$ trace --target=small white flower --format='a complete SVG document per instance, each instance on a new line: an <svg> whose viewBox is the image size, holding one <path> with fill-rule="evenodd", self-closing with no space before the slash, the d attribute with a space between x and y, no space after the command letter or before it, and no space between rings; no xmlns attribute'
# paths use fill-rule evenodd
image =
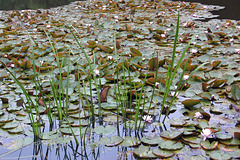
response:
<svg viewBox="0 0 240 160"><path fill-rule="evenodd" d="M233 42L235 40L232 38L228 41Z"/></svg>
<svg viewBox="0 0 240 160"><path fill-rule="evenodd" d="M185 80L187 80L189 77L189 75L184 75L183 78Z"/></svg>
<svg viewBox="0 0 240 160"><path fill-rule="evenodd" d="M203 129L201 133L201 134L203 137L204 142L207 138L213 138L213 135L210 129Z"/></svg>
<svg viewBox="0 0 240 160"><path fill-rule="evenodd" d="M37 30L37 28L34 28L33 31L36 32Z"/></svg>
<svg viewBox="0 0 240 160"><path fill-rule="evenodd" d="M16 66L13 64L9 65L14 68Z"/></svg>
<svg viewBox="0 0 240 160"><path fill-rule="evenodd" d="M95 69L94 71L96 75L99 75L100 74L100 70L99 69Z"/></svg>
<svg viewBox="0 0 240 160"><path fill-rule="evenodd" d="M193 53L197 53L197 49L194 49L193 47L192 52Z"/></svg>
<svg viewBox="0 0 240 160"><path fill-rule="evenodd" d="M111 60L114 58L112 56L108 56L108 59Z"/></svg>
<svg viewBox="0 0 240 160"><path fill-rule="evenodd" d="M203 117L203 115L199 112L195 112L195 116L193 116L199 119L202 119Z"/></svg>
<svg viewBox="0 0 240 160"><path fill-rule="evenodd" d="M193 17L197 17L197 15L195 14L193 14Z"/></svg>
<svg viewBox="0 0 240 160"><path fill-rule="evenodd" d="M46 28L50 28L51 26L52 25L48 24L47 23Z"/></svg>
<svg viewBox="0 0 240 160"><path fill-rule="evenodd" d="M153 120L151 116L149 115L144 115L142 118L143 120L149 123L151 123L152 119Z"/></svg>
<svg viewBox="0 0 240 160"><path fill-rule="evenodd" d="M235 49L235 53L240 53L240 49Z"/></svg>
<svg viewBox="0 0 240 160"><path fill-rule="evenodd" d="M194 37L198 38L200 36L197 35Z"/></svg>
<svg viewBox="0 0 240 160"><path fill-rule="evenodd" d="M116 24L118 21L118 19L115 19Z"/></svg>
<svg viewBox="0 0 240 160"><path fill-rule="evenodd" d="M158 87L159 86L159 82L156 82L155 85L155 87Z"/></svg>
<svg viewBox="0 0 240 160"><path fill-rule="evenodd" d="M114 16L115 19L118 19L118 16Z"/></svg>
<svg viewBox="0 0 240 160"><path fill-rule="evenodd" d="M151 24L153 24L153 22L148 22Z"/></svg>
<svg viewBox="0 0 240 160"><path fill-rule="evenodd" d="M165 34L161 34L161 37L164 38L167 36Z"/></svg>
<svg viewBox="0 0 240 160"><path fill-rule="evenodd" d="M84 24L89 27L92 25L90 24Z"/></svg>

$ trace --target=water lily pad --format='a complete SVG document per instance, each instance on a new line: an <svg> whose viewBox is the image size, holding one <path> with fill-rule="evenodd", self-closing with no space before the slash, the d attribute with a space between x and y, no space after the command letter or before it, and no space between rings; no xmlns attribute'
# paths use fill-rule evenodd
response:
<svg viewBox="0 0 240 160"><path fill-rule="evenodd" d="M15 149L13 150L18 149L24 147L33 143L33 139L29 137L25 137L27 138L21 138L14 140L12 144L10 144L12 145L7 148L9 149Z"/></svg>
<svg viewBox="0 0 240 160"><path fill-rule="evenodd" d="M117 128L111 125L107 125L106 127L102 126L97 126L99 127L94 128L94 132L98 134L105 135L109 134L113 134L117 129Z"/></svg>
<svg viewBox="0 0 240 160"><path fill-rule="evenodd" d="M218 146L218 141L209 142L208 140L204 141L201 141L200 143L203 148L207 150L213 150L217 148Z"/></svg>
<svg viewBox="0 0 240 160"><path fill-rule="evenodd" d="M154 154L162 158L168 158L173 156L174 154L175 156L175 153L171 151L165 150L163 150L159 148L155 148L152 150L153 154Z"/></svg>
<svg viewBox="0 0 240 160"><path fill-rule="evenodd" d="M150 145L156 145L162 142L163 140L160 136L156 135L152 136L146 136L141 139L142 143Z"/></svg>
<svg viewBox="0 0 240 160"><path fill-rule="evenodd" d="M5 123L4 127L3 125L2 128L3 129L11 129L15 128L19 126L19 122L13 121L11 122Z"/></svg>
<svg viewBox="0 0 240 160"><path fill-rule="evenodd" d="M167 140L168 141L164 141L159 144L159 147L164 150L178 150L182 148L183 148L183 144L180 142L173 141Z"/></svg>
<svg viewBox="0 0 240 160"><path fill-rule="evenodd" d="M124 140L121 144L122 147L128 147L139 146L137 145L141 144L141 140L140 142L136 137L132 137L126 136L124 139Z"/></svg>
<svg viewBox="0 0 240 160"><path fill-rule="evenodd" d="M181 138L183 139L183 140L188 143L196 144L200 144L200 143L202 139L203 138L201 138L194 136L185 136Z"/></svg>
<svg viewBox="0 0 240 160"><path fill-rule="evenodd" d="M220 142L226 145L232 146L239 145L240 145L240 140L236 138L233 138L229 140L224 141L226 140L220 140Z"/></svg>
<svg viewBox="0 0 240 160"><path fill-rule="evenodd" d="M225 133L216 133L215 135L217 139L222 140L229 140L233 138L232 136Z"/></svg>
<svg viewBox="0 0 240 160"><path fill-rule="evenodd" d="M216 160L230 160L232 157L230 154L222 150L215 150L217 151L213 151L209 152L209 157L210 155L211 159Z"/></svg>
<svg viewBox="0 0 240 160"><path fill-rule="evenodd" d="M24 130L22 126L19 126L13 129L8 130L7 129L8 133L15 134L19 134L24 132Z"/></svg>
<svg viewBox="0 0 240 160"><path fill-rule="evenodd" d="M137 148L133 150L133 153L140 158L147 158L145 159L157 158L155 154L154 155L151 149L150 151L150 147L142 145Z"/></svg>
<svg viewBox="0 0 240 160"><path fill-rule="evenodd" d="M231 89L232 96L234 100L240 100L240 85L238 85L234 84Z"/></svg>
<svg viewBox="0 0 240 160"><path fill-rule="evenodd" d="M122 138L118 136L114 135L109 138L107 137L102 137L99 142L101 145L106 145L104 146L111 147L116 146L123 142L123 138Z"/></svg>
<svg viewBox="0 0 240 160"><path fill-rule="evenodd" d="M195 105L196 105L201 102L199 99L189 99L182 101L182 103L185 107L189 108L194 106Z"/></svg>
<svg viewBox="0 0 240 160"><path fill-rule="evenodd" d="M181 137L183 135L184 131L182 130L171 130L167 131L163 131L160 135L161 137L169 139L177 139Z"/></svg>

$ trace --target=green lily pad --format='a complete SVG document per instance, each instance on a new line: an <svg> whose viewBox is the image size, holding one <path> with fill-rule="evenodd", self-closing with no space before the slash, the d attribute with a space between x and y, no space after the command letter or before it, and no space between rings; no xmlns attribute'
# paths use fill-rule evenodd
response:
<svg viewBox="0 0 240 160"><path fill-rule="evenodd" d="M19 126L13 129L9 129L11 130L8 129L8 131L7 129L8 133L15 134L19 134L23 132L24 132L24 130L22 126Z"/></svg>
<svg viewBox="0 0 240 160"><path fill-rule="evenodd" d="M156 145L162 142L163 140L160 136L154 135L153 137L149 136L146 136L141 139L142 143L150 145Z"/></svg>
<svg viewBox="0 0 240 160"><path fill-rule="evenodd" d="M208 140L204 141L201 141L200 143L202 147L203 148L207 150L213 150L217 148L218 146L218 141L209 142Z"/></svg>
<svg viewBox="0 0 240 160"><path fill-rule="evenodd" d="M4 127L3 125L2 128L3 129L11 129L15 128L19 126L19 122L13 121L11 122L5 123Z"/></svg>
<svg viewBox="0 0 240 160"><path fill-rule="evenodd" d="M98 134L105 135L109 134L113 134L117 129L117 128L111 125L107 125L106 127L102 126L97 126L99 127L94 128L94 132Z"/></svg>
<svg viewBox="0 0 240 160"><path fill-rule="evenodd" d="M203 138L201 138L194 136L185 136L181 138L183 139L183 140L188 143L195 144L200 144L200 143L202 139Z"/></svg>
<svg viewBox="0 0 240 160"><path fill-rule="evenodd" d="M101 145L106 145L104 146L111 147L116 146L123 142L123 138L122 138L118 136L114 135L109 138L107 137L102 137L99 142Z"/></svg>
<svg viewBox="0 0 240 160"><path fill-rule="evenodd" d="M194 107L192 106L196 105L202 101L198 99L188 99L183 101L182 100L182 104L186 107L189 108L190 107Z"/></svg>
<svg viewBox="0 0 240 160"><path fill-rule="evenodd" d="M142 145L140 146L136 149L133 150L133 152L137 157L142 158L149 159L153 158L157 158L158 157L154 154L153 153L151 149L150 151L150 147Z"/></svg>
<svg viewBox="0 0 240 160"><path fill-rule="evenodd" d="M184 131L182 130L176 130L178 129L174 130L173 129L168 131L163 131L160 135L161 137L169 139L177 139L181 137L183 135Z"/></svg>
<svg viewBox="0 0 240 160"><path fill-rule="evenodd" d="M216 160L228 160L232 159L232 156L228 153L222 150L215 150L217 151L212 151L208 153L211 158L211 159Z"/></svg>
<svg viewBox="0 0 240 160"><path fill-rule="evenodd" d="M14 140L12 144L10 144L12 145L7 148L9 149L13 149L14 150L24 147L33 143L33 139L29 137L25 137L27 138L22 138Z"/></svg>
<svg viewBox="0 0 240 160"><path fill-rule="evenodd" d="M137 146L142 143L135 137L131 137L127 136L124 138L124 140L121 144L122 147L130 147Z"/></svg>
<svg viewBox="0 0 240 160"><path fill-rule="evenodd" d="M159 148L155 148L152 150L153 154L154 154L162 158L168 158L173 156L174 154L175 156L175 153L171 151L165 150L163 150Z"/></svg>
<svg viewBox="0 0 240 160"><path fill-rule="evenodd" d="M229 140L224 141L226 140L220 140L220 142L226 145L232 146L239 145L240 145L240 140L236 138L233 138Z"/></svg>
<svg viewBox="0 0 240 160"><path fill-rule="evenodd" d="M159 144L159 147L164 150L178 150L182 148L183 148L183 144L180 142L173 141L167 140L168 141L164 141Z"/></svg>
<svg viewBox="0 0 240 160"><path fill-rule="evenodd" d="M240 100L240 85L238 85L234 84L231 89L232 96L234 100Z"/></svg>
<svg viewBox="0 0 240 160"><path fill-rule="evenodd" d="M215 135L217 139L222 140L229 140L233 138L232 136L225 133L216 133Z"/></svg>

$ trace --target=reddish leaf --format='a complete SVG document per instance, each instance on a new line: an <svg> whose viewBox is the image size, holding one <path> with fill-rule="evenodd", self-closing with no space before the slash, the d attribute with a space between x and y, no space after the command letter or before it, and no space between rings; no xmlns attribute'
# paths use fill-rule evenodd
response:
<svg viewBox="0 0 240 160"><path fill-rule="evenodd" d="M100 94L101 102L107 102L107 95L108 91L110 88L110 86L105 86L107 87L103 87L103 89Z"/></svg>

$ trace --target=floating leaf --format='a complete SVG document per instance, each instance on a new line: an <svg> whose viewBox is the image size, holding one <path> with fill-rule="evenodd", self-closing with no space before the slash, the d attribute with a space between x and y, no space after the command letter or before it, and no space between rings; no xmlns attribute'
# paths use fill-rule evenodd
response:
<svg viewBox="0 0 240 160"><path fill-rule="evenodd" d="M166 131L161 132L160 136L161 134L161 137L169 139L177 139L181 137L183 135L184 131L182 130L176 130L178 129L174 130Z"/></svg>
<svg viewBox="0 0 240 160"><path fill-rule="evenodd" d="M236 138L233 138L229 140L224 141L226 140L220 140L220 143L224 143L223 144L231 146L240 145L240 140Z"/></svg>
<svg viewBox="0 0 240 160"><path fill-rule="evenodd" d="M142 53L138 50L134 48L130 48L130 51L134 54L130 54L134 57L137 56L142 56Z"/></svg>
<svg viewBox="0 0 240 160"><path fill-rule="evenodd" d="M162 158L168 158L173 156L174 154L175 156L175 153L171 151L165 150L163 150L159 148L155 148L152 150L153 154L154 154Z"/></svg>
<svg viewBox="0 0 240 160"><path fill-rule="evenodd" d="M168 141L164 141L159 144L159 146L161 149L168 150L178 150L182 148L183 148L183 144L180 142L172 141L166 140Z"/></svg>
<svg viewBox="0 0 240 160"><path fill-rule="evenodd" d="M148 63L150 71L151 70L156 70L159 65L158 62L159 64L158 59L159 58L153 58L151 59L150 59Z"/></svg>
<svg viewBox="0 0 240 160"><path fill-rule="evenodd" d="M114 133L117 129L117 128L111 125L107 125L106 127L102 126L97 126L99 127L94 128L94 132L98 134L105 135Z"/></svg>
<svg viewBox="0 0 240 160"><path fill-rule="evenodd" d="M21 52L22 52L26 53L28 50L29 46L25 46L21 48Z"/></svg>
<svg viewBox="0 0 240 160"><path fill-rule="evenodd" d="M236 100L240 100L240 85L239 85L233 84L235 85L232 85L231 91L233 99Z"/></svg>
<svg viewBox="0 0 240 160"><path fill-rule="evenodd" d="M122 138L118 136L114 135L109 138L107 137L102 137L99 142L101 145L106 145L104 146L111 147L116 146L123 142L123 138Z"/></svg>
<svg viewBox="0 0 240 160"><path fill-rule="evenodd" d="M217 139L222 140L229 140L233 138L232 136L225 133L216 133L215 135Z"/></svg>
<svg viewBox="0 0 240 160"><path fill-rule="evenodd" d="M108 91L110 88L110 86L105 86L102 90L100 94L101 102L107 102L107 95Z"/></svg>
<svg viewBox="0 0 240 160"><path fill-rule="evenodd" d="M124 138L124 140L121 144L122 147L132 147L137 146L142 143L135 137L131 137L127 136Z"/></svg>
<svg viewBox="0 0 240 160"><path fill-rule="evenodd" d="M201 101L202 100L196 99L188 99L183 101L182 102L182 103L184 106L189 108L194 106L195 105L199 104Z"/></svg>
<svg viewBox="0 0 240 160"><path fill-rule="evenodd" d="M200 143L203 148L207 150L213 150L217 148L218 146L218 141L209 142L208 140L204 141L201 141Z"/></svg>
<svg viewBox="0 0 240 160"><path fill-rule="evenodd" d="M216 160L230 160L232 157L230 154L222 150L215 150L217 151L213 151L209 152L209 157L210 155L211 159Z"/></svg>
<svg viewBox="0 0 240 160"><path fill-rule="evenodd" d="M150 147L141 145L142 146L140 146L137 148L133 150L133 153L140 158L145 158L149 159L156 158L156 154L155 156L152 152L152 150L150 150Z"/></svg>
<svg viewBox="0 0 240 160"><path fill-rule="evenodd" d="M154 135L153 137L149 138L149 136L146 136L141 139L142 143L150 145L156 145L162 142L163 140L160 136Z"/></svg>

